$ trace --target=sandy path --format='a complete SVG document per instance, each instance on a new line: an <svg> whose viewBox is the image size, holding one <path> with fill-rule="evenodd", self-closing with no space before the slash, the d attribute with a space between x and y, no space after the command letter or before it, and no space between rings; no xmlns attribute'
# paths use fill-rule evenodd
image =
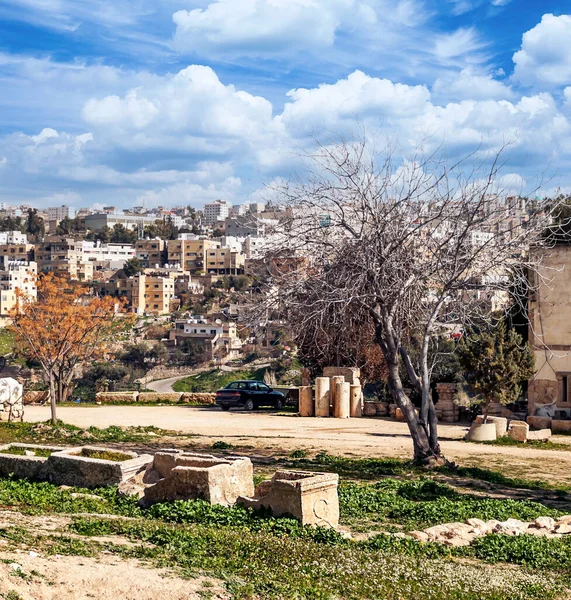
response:
<svg viewBox="0 0 571 600"><path fill-rule="evenodd" d="M270 412L249 413L238 410L225 413L216 408L120 406L98 406L94 407L65 407L59 409L58 417L68 423L87 428L92 425L103 428L111 425L126 426L151 426L202 436L201 442L224 439L238 446L243 445L280 452L297 449L324 450L337 455L411 457L412 445L406 424L387 419L361 419L343 420L304 418L293 416L279 416ZM571 483L571 452L514 447L486 446L466 443L461 440L468 428L464 425L440 425L441 446L447 457L460 463L491 468L499 468L511 475L529 478L543 478L555 481ZM26 407L26 421L46 421L49 417L49 407ZM571 444L571 438L560 436L556 441Z"/></svg>

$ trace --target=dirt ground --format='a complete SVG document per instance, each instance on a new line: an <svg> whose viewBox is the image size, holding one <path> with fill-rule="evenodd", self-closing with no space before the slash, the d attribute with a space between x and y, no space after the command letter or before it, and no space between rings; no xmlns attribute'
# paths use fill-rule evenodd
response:
<svg viewBox="0 0 571 600"><path fill-rule="evenodd" d="M227 441L235 446L277 454L302 449L316 452L323 450L335 455L370 457L411 457L412 445L406 424L389 419L356 419L346 420L303 418L292 415L280 415L267 411L249 413L238 410L225 413L216 408L199 408L179 406L152 407L124 406L95 406L91 407L61 407L57 416L67 423L86 428L92 426L103 428L113 425L124 426L154 426L164 429L195 435L203 446L219 440ZM557 483L571 483L571 451L545 450L522 447L506 447L471 444L463 441L467 425L440 425L441 446L446 457L460 464L500 470L509 476L548 480ZM35 422L49 419L49 407L26 407L25 420ZM571 437L557 436L553 441L571 446Z"/></svg>
<svg viewBox="0 0 571 600"><path fill-rule="evenodd" d="M204 578L189 580L180 578L167 569L156 569L135 560L124 559L104 552L96 558L77 556L45 556L32 548L24 550L8 550L9 543L0 539L0 597L24 600L83 600L91 598L99 600L196 600L208 597L212 600L227 598L218 582ZM37 534L57 535L71 519L63 517L30 517L16 512L2 511L0 515L0 527L5 528L16 526L23 527ZM91 540L103 544L130 543L121 539L91 538Z"/></svg>

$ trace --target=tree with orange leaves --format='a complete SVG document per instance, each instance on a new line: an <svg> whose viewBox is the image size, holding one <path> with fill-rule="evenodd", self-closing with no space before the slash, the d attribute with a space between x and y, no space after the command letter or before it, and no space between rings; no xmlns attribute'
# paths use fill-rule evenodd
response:
<svg viewBox="0 0 571 600"><path fill-rule="evenodd" d="M17 290L18 302L11 314L12 322L10 329L14 334L18 351L29 359L37 361L41 366L48 381L52 421L57 424L56 403L67 400L71 394L73 379L83 365L102 358L109 350L108 343L130 324L130 318L119 313L118 300L110 297L98 298L88 297L86 286L54 274L39 276L37 287L37 300Z"/></svg>

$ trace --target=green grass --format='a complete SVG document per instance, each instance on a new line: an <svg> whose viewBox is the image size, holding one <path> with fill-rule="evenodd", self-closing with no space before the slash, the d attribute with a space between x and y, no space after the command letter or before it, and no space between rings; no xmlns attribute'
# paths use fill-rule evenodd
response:
<svg viewBox="0 0 571 600"><path fill-rule="evenodd" d="M334 472L349 478L368 480L373 480L385 477L413 477L427 474L426 469L414 465L409 461L403 459L381 458L349 458L330 455L323 450L314 459L304 458L289 458L282 461L283 465L289 468L316 471ZM571 490L571 485L561 485L555 486L545 481L509 477L497 471L474 467L454 467L444 466L433 469L428 472L434 475L443 475L449 477L458 477L482 481L504 487L533 490L550 490L564 492Z"/></svg>
<svg viewBox="0 0 571 600"><path fill-rule="evenodd" d="M14 349L14 338L13 334L6 329L0 329L0 355L6 355L12 353Z"/></svg>
<svg viewBox="0 0 571 600"><path fill-rule="evenodd" d="M33 452L33 456L46 458L50 456L54 452L51 450L39 448L13 447L8 448L0 451L1 454L7 454L12 455L25 456L27 452Z"/></svg>
<svg viewBox="0 0 571 600"><path fill-rule="evenodd" d="M143 511L135 499L119 496L116 487L90 491L90 496L72 496L77 489L62 490L50 484L0 478L0 505L25 513L83 515L74 518L69 531L83 537L79 539L57 532L54 538L18 527L0 528L0 537L13 545L23 545L48 554L76 554L96 557L103 549L124 557L144 559L159 567L177 568L180 574L192 577L203 575L224 580L231 598L290 598L363 600L373 598L425 598L431 600L506 600L556 597L571 569L571 541L512 538L492 535L477 541L470 549L452 549L433 543L427 544L383 534L357 543L330 529L303 527L292 518L276 518L241 507L225 508L199 500L157 504ZM387 477L375 482L342 481L339 490L341 520L344 525L365 525L374 531L412 529L471 517L531 520L541 515L556 516L561 513L538 502L523 500L499 500L463 494L451 485L413 474L408 478ZM100 536L125 536L137 545L99 545L86 538ZM405 464L367 464L367 474L373 468L411 473ZM512 563L491 571L485 563ZM85 517L87 513L131 518Z"/></svg>
<svg viewBox="0 0 571 600"><path fill-rule="evenodd" d="M81 456L94 459L105 460L116 462L122 462L133 459L133 457L124 453L108 450L99 450L88 448L83 448L80 453L80 457Z"/></svg>
<svg viewBox="0 0 571 600"><path fill-rule="evenodd" d="M525 443L520 442L506 436L493 441L477 442L469 442L469 443L495 446L516 447L523 449L536 449L566 451L571 451L571 445L569 444L553 442L549 441L529 440Z"/></svg>
<svg viewBox="0 0 571 600"><path fill-rule="evenodd" d="M223 388L230 383L237 380L256 380L263 381L264 374L267 369L250 369L229 373L217 370L212 371L183 379L178 381L173 385L173 389L177 392L188 392L201 393L214 392L219 389Z"/></svg>
<svg viewBox="0 0 571 600"><path fill-rule="evenodd" d="M61 422L54 426L51 422L39 423L18 422L8 423L0 423L0 444L13 442L32 443L51 443L72 445L79 444L83 445L97 443L127 443L148 442L153 437L165 436L174 437L190 437L185 434L162 430L152 426L142 427L132 427L122 428L114 425L104 429L93 427L84 429Z"/></svg>

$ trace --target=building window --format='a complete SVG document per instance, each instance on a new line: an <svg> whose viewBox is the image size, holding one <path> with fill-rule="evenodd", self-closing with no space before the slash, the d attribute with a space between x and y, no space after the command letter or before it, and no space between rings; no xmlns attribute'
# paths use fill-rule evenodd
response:
<svg viewBox="0 0 571 600"><path fill-rule="evenodd" d="M559 373L557 376L559 387L558 400L557 405L566 407L571 406L571 391L569 388L571 381L571 373Z"/></svg>

